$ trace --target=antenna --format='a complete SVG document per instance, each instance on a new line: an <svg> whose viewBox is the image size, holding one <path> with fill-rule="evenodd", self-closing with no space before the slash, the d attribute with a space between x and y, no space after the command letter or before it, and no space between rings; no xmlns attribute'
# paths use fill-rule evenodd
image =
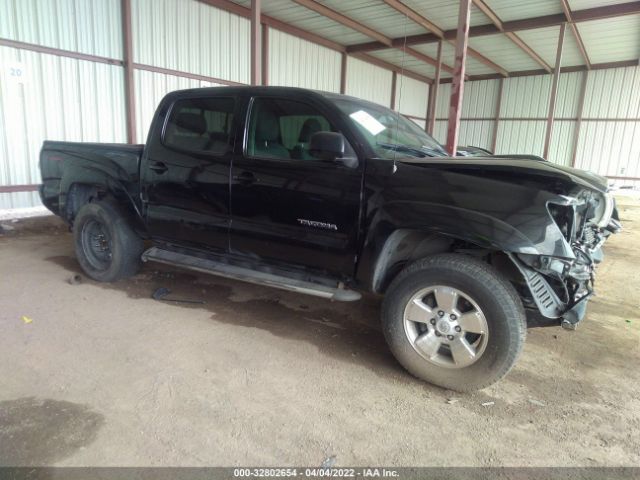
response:
<svg viewBox="0 0 640 480"><path fill-rule="evenodd" d="M407 25L409 20L407 15L405 15L405 20L403 28L404 31L403 40L402 56L400 74L400 83L399 90L397 98L397 109L395 104L394 107L396 111L396 136L399 128L399 121L400 115L399 108L401 104L403 87L404 68L406 51L407 35ZM393 163L393 174L397 171L396 159L397 153L397 148L398 147L394 148ZM397 142L399 140L397 138L393 141Z"/></svg>

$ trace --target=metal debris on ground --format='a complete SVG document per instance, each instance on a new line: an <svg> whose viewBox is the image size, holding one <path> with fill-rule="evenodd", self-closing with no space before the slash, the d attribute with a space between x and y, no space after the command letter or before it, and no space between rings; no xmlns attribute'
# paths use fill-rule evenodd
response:
<svg viewBox="0 0 640 480"><path fill-rule="evenodd" d="M78 274L75 274L73 275L67 279L67 282L71 285L76 285L82 283L82 276Z"/></svg>
<svg viewBox="0 0 640 480"><path fill-rule="evenodd" d="M446 401L447 404L453 404L459 402L460 400L456 398L448 398Z"/></svg>
<svg viewBox="0 0 640 480"><path fill-rule="evenodd" d="M494 401L491 401L487 402L483 402L481 405L485 407L491 406L495 405L495 402Z"/></svg>
<svg viewBox="0 0 640 480"><path fill-rule="evenodd" d="M22 319L25 324L29 324L32 323L33 319L27 316L21 316Z"/></svg>
<svg viewBox="0 0 640 480"><path fill-rule="evenodd" d="M200 304L204 304L205 302L201 300L186 299L170 298L165 298L172 292L168 288L164 287L160 287L153 292L152 297L154 300L181 303Z"/></svg>

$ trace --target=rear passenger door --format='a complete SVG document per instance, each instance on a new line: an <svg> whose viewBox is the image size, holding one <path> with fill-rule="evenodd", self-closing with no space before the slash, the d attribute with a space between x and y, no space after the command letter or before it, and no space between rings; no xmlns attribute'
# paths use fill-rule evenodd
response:
<svg viewBox="0 0 640 480"><path fill-rule="evenodd" d="M228 250L228 228L230 219L229 200L229 171L232 158L236 127L236 98L224 96L199 96L178 99L170 106L164 124L159 120L153 129L141 168L143 200L146 206L147 226L154 239L204 249L223 251Z"/></svg>
<svg viewBox="0 0 640 480"><path fill-rule="evenodd" d="M348 167L340 163L322 161L310 155L309 144L310 136L319 131L339 131L339 126L324 105L311 99L294 99L264 96L252 98L245 134L243 151L236 151L232 167L231 193L232 197L232 222L230 230L230 246L233 253L277 264L308 267L334 275L352 275L355 261L363 165ZM348 146L349 156L355 156L355 152Z"/></svg>

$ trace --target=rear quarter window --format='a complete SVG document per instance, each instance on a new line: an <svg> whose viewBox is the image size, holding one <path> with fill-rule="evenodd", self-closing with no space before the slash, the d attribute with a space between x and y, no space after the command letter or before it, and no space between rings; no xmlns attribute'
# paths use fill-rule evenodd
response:
<svg viewBox="0 0 640 480"><path fill-rule="evenodd" d="M188 151L211 153L221 155L233 149L231 135L235 105L235 99L226 97L208 97L206 98L196 98L182 99L175 102L172 108L165 130L163 142L166 146Z"/></svg>

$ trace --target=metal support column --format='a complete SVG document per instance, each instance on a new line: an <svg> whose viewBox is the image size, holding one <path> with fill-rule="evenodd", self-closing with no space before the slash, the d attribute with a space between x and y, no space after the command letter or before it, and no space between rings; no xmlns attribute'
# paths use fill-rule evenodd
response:
<svg viewBox="0 0 640 480"><path fill-rule="evenodd" d="M261 0L251 0L251 80L251 85L261 85L261 57L262 53L261 46Z"/></svg>
<svg viewBox="0 0 640 480"><path fill-rule="evenodd" d="M572 151L571 164L572 168L576 166L577 151L579 140L583 114L586 92L586 86L588 81L589 73L589 69L583 73L583 75L578 106L576 122L574 129L574 135Z"/></svg>
<svg viewBox="0 0 640 480"><path fill-rule="evenodd" d="M504 79L499 79L498 94L496 104L494 127L493 135L492 137L491 152L495 154L496 152L498 133L499 124L501 107L503 92Z"/></svg>
<svg viewBox="0 0 640 480"><path fill-rule="evenodd" d="M459 5L459 13L456 40L454 71L452 82L452 88L449 107L449 113L447 139L447 150L451 156L456 156L460 119L462 106L464 85L466 58L469 32L471 0L460 0Z"/></svg>
<svg viewBox="0 0 640 480"><path fill-rule="evenodd" d="M340 93L345 95L346 91L346 81L347 69L348 55L345 51L341 55L341 68L340 89Z"/></svg>
<svg viewBox="0 0 640 480"><path fill-rule="evenodd" d="M442 62L442 40L439 40L437 50L437 63L434 81L430 88L428 105L426 129L429 135L433 136L435 128L436 115L437 97L440 82Z"/></svg>
<svg viewBox="0 0 640 480"><path fill-rule="evenodd" d="M122 28L124 80L125 94L125 108L126 120L127 142L131 144L136 143L136 131L135 98L134 72L133 59L132 36L131 0L121 0L121 12Z"/></svg>
<svg viewBox="0 0 640 480"><path fill-rule="evenodd" d="M262 85L269 85L269 26L265 24L262 24L262 36L261 53L262 81Z"/></svg>
<svg viewBox="0 0 640 480"><path fill-rule="evenodd" d="M397 72L393 71L392 74L391 94L390 97L390 108L393 110L397 109L396 108L396 101L397 79Z"/></svg>
<svg viewBox="0 0 640 480"><path fill-rule="evenodd" d="M554 72L549 104L547 123L543 155L544 159L548 159L552 134L558 85L559 81L564 40L566 27L566 23L563 23L560 27Z"/></svg>

